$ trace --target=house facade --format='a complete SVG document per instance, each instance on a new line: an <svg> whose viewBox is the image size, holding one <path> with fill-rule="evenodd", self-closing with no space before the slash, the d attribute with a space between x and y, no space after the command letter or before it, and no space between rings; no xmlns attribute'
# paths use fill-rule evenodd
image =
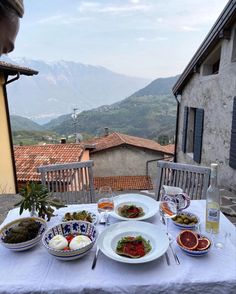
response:
<svg viewBox="0 0 236 294"><path fill-rule="evenodd" d="M172 158L174 150L173 145L162 146L155 141L128 135L114 132L92 140L89 143L94 145L94 149L90 151L90 159L94 161L94 176L99 177L138 176L149 176L154 179L156 178L156 163L158 159Z"/></svg>
<svg viewBox="0 0 236 294"><path fill-rule="evenodd" d="M17 80L20 78L20 75L27 75L29 76L37 74L38 72L30 69L17 66L13 65L0 61L0 194L15 194L17 190L17 184L15 168L14 160L13 145L12 141L11 132L9 113L7 95L7 86L8 84ZM12 78L11 76L16 76Z"/></svg>
<svg viewBox="0 0 236 294"><path fill-rule="evenodd" d="M211 162L217 162L219 165L219 184L224 187L236 191L236 87L236 1L229 1L221 14L205 39L191 60L173 88L173 92L178 102L176 142L176 161L192 164L209 166Z"/></svg>
<svg viewBox="0 0 236 294"><path fill-rule="evenodd" d="M63 144L30 145L26 146L14 146L15 164L16 164L17 180L18 189L22 188L28 181L33 182L41 182L41 177L37 170L38 167L44 165L63 164L86 161L91 159L90 154L91 150L94 150L94 146L85 144L68 144ZM112 176L112 172L105 171L105 174L110 176L103 176L103 174L94 177L94 186L96 190L103 186L111 186L112 190L116 191L131 190L152 190L152 185L151 178L146 176L139 175L137 176L133 175L129 176L122 175L118 176ZM94 162L94 166L98 166L100 164Z"/></svg>

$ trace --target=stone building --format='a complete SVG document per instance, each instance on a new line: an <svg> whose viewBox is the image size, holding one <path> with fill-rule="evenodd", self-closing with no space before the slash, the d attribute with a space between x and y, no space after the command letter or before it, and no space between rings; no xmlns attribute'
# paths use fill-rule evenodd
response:
<svg viewBox="0 0 236 294"><path fill-rule="evenodd" d="M173 91L178 104L177 115L176 140L176 161L192 164L209 166L211 162L218 162L219 166L219 181L220 185L232 190L236 190L236 90L236 1L229 1L210 31L189 63L174 86Z"/></svg>
<svg viewBox="0 0 236 294"><path fill-rule="evenodd" d="M107 133L103 136L86 142L84 143L93 145L94 149L90 151L90 159L94 161L94 173L95 177L128 176L149 176L154 179L157 175L156 174L157 170L156 165L157 160L167 158L173 158L174 148L174 144L163 146L152 140L142 138L114 132L112 133Z"/></svg>

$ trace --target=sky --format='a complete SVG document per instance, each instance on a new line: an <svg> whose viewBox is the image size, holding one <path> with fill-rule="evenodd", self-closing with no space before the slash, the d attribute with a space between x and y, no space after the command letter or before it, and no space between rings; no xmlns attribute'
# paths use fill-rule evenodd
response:
<svg viewBox="0 0 236 294"><path fill-rule="evenodd" d="M153 79L177 75L182 72L200 45L226 4L228 0L112 0L82 0L24 0L25 8L25 14L21 22L20 31L17 38L14 52L8 55L13 58L18 57L48 61L69 60L94 65L101 65L113 71L127 75Z"/></svg>

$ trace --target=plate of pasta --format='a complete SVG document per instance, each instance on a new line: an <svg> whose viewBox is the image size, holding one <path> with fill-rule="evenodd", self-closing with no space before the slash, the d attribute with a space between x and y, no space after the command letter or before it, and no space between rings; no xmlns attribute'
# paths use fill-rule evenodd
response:
<svg viewBox="0 0 236 294"><path fill-rule="evenodd" d="M115 197L114 198L114 211L111 212L110 215L118 219L123 220L144 220L150 218L155 215L158 211L158 203L152 198L144 195L138 194L123 194Z"/></svg>

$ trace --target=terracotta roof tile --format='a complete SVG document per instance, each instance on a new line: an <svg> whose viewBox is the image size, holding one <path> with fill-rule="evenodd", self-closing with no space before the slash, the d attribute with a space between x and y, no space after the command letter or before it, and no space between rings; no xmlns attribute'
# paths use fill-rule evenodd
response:
<svg viewBox="0 0 236 294"><path fill-rule="evenodd" d="M61 163L76 162L80 161L81 157L83 153L83 147L79 144L48 144L46 145L41 145L19 146L14 146L15 164L16 162L17 180L20 181L36 181L40 180L39 174L36 171L37 167L44 165Z"/></svg>
<svg viewBox="0 0 236 294"><path fill-rule="evenodd" d="M103 186L109 186L111 187L113 191L134 190L152 190L153 188L151 180L151 178L146 176L115 176L111 177L95 177L94 179L94 183L95 189L98 189Z"/></svg>
<svg viewBox="0 0 236 294"><path fill-rule="evenodd" d="M123 145L131 145L137 147L148 149L161 152L172 155L174 154L174 144L163 146L156 142L152 140L142 138L128 135L115 132L114 132L106 136L98 138L92 139L83 143L95 144L96 148L90 152L93 153L98 152L107 149Z"/></svg>

